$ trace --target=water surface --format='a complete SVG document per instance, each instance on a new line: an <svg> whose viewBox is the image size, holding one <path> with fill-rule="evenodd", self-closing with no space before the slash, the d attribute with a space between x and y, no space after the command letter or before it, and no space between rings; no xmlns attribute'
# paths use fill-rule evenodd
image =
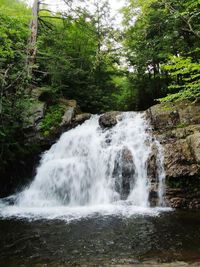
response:
<svg viewBox="0 0 200 267"><path fill-rule="evenodd" d="M133 264L149 261L157 262L159 267L164 262L184 261L189 263L200 262L200 214L189 212L173 212L171 211L152 216L148 215L134 215L127 217L112 215L103 215L93 214L92 216L70 221L58 220L42 220L28 221L27 219L5 218L0 220L0 266L77 266L81 265L104 266L122 264ZM178 263L173 266L186 266Z"/></svg>

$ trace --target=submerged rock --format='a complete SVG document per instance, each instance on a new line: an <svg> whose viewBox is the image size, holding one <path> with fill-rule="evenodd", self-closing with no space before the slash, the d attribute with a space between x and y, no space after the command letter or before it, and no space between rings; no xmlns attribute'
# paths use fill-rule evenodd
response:
<svg viewBox="0 0 200 267"><path fill-rule="evenodd" d="M112 111L114 112L110 112L103 114L101 117L100 115L99 121L99 125L102 126L100 127L104 129L106 128L110 128L116 125L117 123L117 116L121 114L120 112Z"/></svg>

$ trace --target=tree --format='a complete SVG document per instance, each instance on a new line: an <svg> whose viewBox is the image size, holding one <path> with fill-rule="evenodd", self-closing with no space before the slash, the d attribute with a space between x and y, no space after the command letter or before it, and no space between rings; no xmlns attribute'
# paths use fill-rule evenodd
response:
<svg viewBox="0 0 200 267"><path fill-rule="evenodd" d="M38 20L39 10L39 0L34 0L32 8L32 16L30 24L30 36L28 41L27 58L27 62L28 76L31 76L35 61L36 61L37 45L36 46L38 35L38 24L39 18Z"/></svg>
<svg viewBox="0 0 200 267"><path fill-rule="evenodd" d="M163 69L170 73L171 81L171 82L168 88L169 92L168 96L164 97L165 98L160 99L160 101L165 102L167 101L182 100L188 99L193 100L198 97L200 97L200 64L196 62L193 61L191 57L184 58L179 56L171 56L168 62L162 66Z"/></svg>
<svg viewBox="0 0 200 267"><path fill-rule="evenodd" d="M23 109L25 87L27 86L26 57L26 53L28 34L28 23L30 19L30 10L22 3L16 0L0 0L0 78L0 148L1 146L0 155L0 162L1 160L0 170L6 166L4 165L8 163L13 159L15 151L17 151L18 141L19 136L22 136L21 130L22 126L21 114Z"/></svg>
<svg viewBox="0 0 200 267"><path fill-rule="evenodd" d="M163 96L168 92L167 88L170 83L172 78L170 72L165 69L161 68L161 65L166 63L171 55L175 56L192 57L192 61L199 62L199 50L196 49L199 47L199 41L198 32L200 20L198 15L200 11L198 1L196 0L191 1L183 0L174 1L170 0L164 0L160 1L156 0L150 0L146 1L142 0L130 0L128 6L124 10L124 21L126 29L124 46L127 51L127 60L134 71L130 75L134 85L134 89L137 93L138 98L139 108L145 108L155 103L155 99ZM133 24L133 16L136 16L136 20Z"/></svg>
<svg viewBox="0 0 200 267"><path fill-rule="evenodd" d="M111 96L113 92L118 90L113 81L112 76L116 75L118 58L113 53L110 47L112 47L109 37L112 31L111 25L105 24L106 20L109 16L109 12L107 3L99 4L97 2L94 11L92 14L84 9L78 9L71 14L65 13L56 15L40 13L40 17L42 17L46 24L51 22L51 27L40 27L38 42L38 52L37 61L38 69L36 72L45 74L40 76L41 83L52 86L58 94L63 95L68 98L75 98L79 103L83 111L98 112L102 112L114 106L114 97Z"/></svg>

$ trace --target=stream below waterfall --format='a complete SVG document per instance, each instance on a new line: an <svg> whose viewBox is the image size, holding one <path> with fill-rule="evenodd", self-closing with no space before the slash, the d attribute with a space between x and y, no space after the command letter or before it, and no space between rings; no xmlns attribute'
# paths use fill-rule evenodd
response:
<svg viewBox="0 0 200 267"><path fill-rule="evenodd" d="M63 133L59 140L50 149L43 154L34 179L31 183L17 193L0 201L0 266L68 266L86 264L92 265L121 264L137 263L146 260L155 260L159 262L182 261L195 261L200 260L200 215L193 213L179 213L171 210L165 202L165 173L163 163L162 147L151 133L151 128L145 118L145 113L128 112L119 114L117 118L117 124L110 128L102 129L99 124L99 116L95 115L83 124L67 132ZM154 147L157 152L155 177L150 179L148 172L148 162ZM154 187L154 205L149 194Z"/></svg>
<svg viewBox="0 0 200 267"><path fill-rule="evenodd" d="M13 218L0 220L0 267L31 267L33 266L42 267L86 266L94 266L127 265L137 263L136 267L140 267L139 262L155 262L149 266L160 267L163 263L176 262L169 267L184 267L187 265L181 263L182 261L192 263L200 261L200 217L199 213L181 212L162 213L158 216L136 215L129 217L109 215L108 216L96 215L92 217L72 221L67 223L61 220L40 220L36 221L18 220Z"/></svg>

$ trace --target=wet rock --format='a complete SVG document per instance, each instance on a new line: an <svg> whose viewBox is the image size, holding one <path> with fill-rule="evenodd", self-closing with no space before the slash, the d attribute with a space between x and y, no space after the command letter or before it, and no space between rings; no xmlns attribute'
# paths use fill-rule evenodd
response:
<svg viewBox="0 0 200 267"><path fill-rule="evenodd" d="M170 198L169 203L172 208L181 209L183 209L187 207L187 202L185 198L179 197L173 197L175 198Z"/></svg>
<svg viewBox="0 0 200 267"><path fill-rule="evenodd" d="M156 182L157 180L157 158L158 150L156 145L155 143L152 145L151 152L147 161L147 175L151 183L152 182Z"/></svg>
<svg viewBox="0 0 200 267"><path fill-rule="evenodd" d="M147 117L153 125L153 133L163 146L164 150L164 164L166 175L166 201L174 208L187 209L198 208L200 201L200 124L200 102L192 102L186 101L179 103L170 103L160 104L150 108L147 112ZM152 148L152 152L148 161L148 175L150 178L151 182L155 183L155 180L151 179L155 176L156 171L155 166L156 151ZM150 198L155 199L156 185L154 185L150 192Z"/></svg>
<svg viewBox="0 0 200 267"><path fill-rule="evenodd" d="M120 115L120 112L112 111L114 112L110 112L103 114L101 117L100 115L99 121L99 125L102 126L100 127L104 129L106 128L110 128L116 125L117 123L117 116Z"/></svg>
<svg viewBox="0 0 200 267"><path fill-rule="evenodd" d="M66 108L65 112L62 118L62 121L60 125L61 127L65 127L69 125L74 117L75 115L75 107L70 107Z"/></svg>
<svg viewBox="0 0 200 267"><path fill-rule="evenodd" d="M157 162L158 152L158 148L155 142L152 146L151 148L151 152L147 161L147 174L149 181L150 185L149 194L149 202L151 207L153 207L157 206L159 201L158 190L159 185L158 176L158 166Z"/></svg>
<svg viewBox="0 0 200 267"><path fill-rule="evenodd" d="M128 183L130 184L130 177L131 179L135 172L133 157L131 152L128 148L124 148L122 152L122 158L121 156L122 164L122 175L124 178L124 180L128 179Z"/></svg>
<svg viewBox="0 0 200 267"><path fill-rule="evenodd" d="M158 192L158 183L151 183L151 185L149 191L149 202L151 207L155 207L157 206L159 201Z"/></svg>
<svg viewBox="0 0 200 267"><path fill-rule="evenodd" d="M74 118L73 123L74 127L75 126L79 125L83 123L87 120L91 118L92 115L89 113L81 113L83 114L79 114Z"/></svg>
<svg viewBox="0 0 200 267"><path fill-rule="evenodd" d="M182 181L178 180L176 182L172 181L171 180L172 184L170 183L167 188L166 193L166 203L173 208L180 209L199 209L200 207L200 188L198 178L194 179L196 180L192 180L187 178L181 180ZM174 188L175 185L178 188Z"/></svg>
<svg viewBox="0 0 200 267"><path fill-rule="evenodd" d="M119 194L120 193L122 199L126 199L130 192L130 190L132 187L134 183L135 166L134 164L133 157L131 151L127 148L126 147L119 153L118 153L115 161L115 165L113 173L113 177L115 178L115 182L116 190Z"/></svg>

